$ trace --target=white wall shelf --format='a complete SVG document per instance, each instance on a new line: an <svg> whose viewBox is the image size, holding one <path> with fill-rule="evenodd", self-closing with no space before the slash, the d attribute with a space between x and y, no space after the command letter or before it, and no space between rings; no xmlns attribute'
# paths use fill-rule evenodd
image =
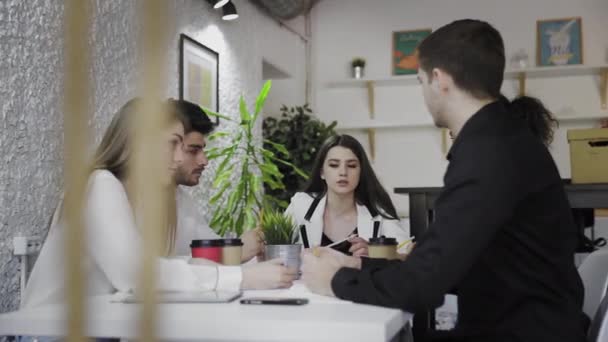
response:
<svg viewBox="0 0 608 342"><path fill-rule="evenodd" d="M394 122L370 120L369 121L347 125L339 125L334 129L338 130L349 131L357 130L380 129L407 129L430 128L435 128L434 123L430 122ZM596 115L582 116L567 116L557 117L558 122L567 122L588 121L604 119L608 119L608 111L602 112Z"/></svg>
<svg viewBox="0 0 608 342"><path fill-rule="evenodd" d="M570 65L572 66L543 67L539 67L517 70L510 70L505 73L505 79L519 79L519 95L526 95L526 78L545 78L558 77L600 75L600 95L601 109L604 110L608 109L608 65L589 66L583 65Z"/></svg>
<svg viewBox="0 0 608 342"><path fill-rule="evenodd" d="M523 69L512 69L505 71L505 79L517 79L521 73L525 73L528 78L543 78L556 77L579 76L591 75L598 74L604 70L608 69L608 65L599 65L595 66L583 65L571 65L567 66L557 66L535 67Z"/></svg>
<svg viewBox="0 0 608 342"><path fill-rule="evenodd" d="M594 120L607 119L608 117L608 112L604 112L606 113L601 113L597 115L583 116L567 116L557 117L558 122L568 122L587 121Z"/></svg>
<svg viewBox="0 0 608 342"><path fill-rule="evenodd" d="M608 64L592 66L584 65L556 66L536 67L521 69L510 69L505 71L505 79L518 79L523 72L527 78L538 78L561 77L574 76L597 75L604 71L608 70ZM385 85L405 85L418 83L417 75L405 75L401 76L392 76L376 78L348 79L336 80L327 82L327 86L331 88L366 87L368 82L373 82L376 86Z"/></svg>
<svg viewBox="0 0 608 342"><path fill-rule="evenodd" d="M431 122L425 123L379 122L374 121L375 113L375 90L376 86L405 85L413 85L418 84L417 75L405 75L403 76L392 76L381 78L347 79L331 81L327 83L327 88L367 88L368 109L370 121L365 123L352 125L338 126L337 130L366 130L368 134L371 155L373 161L375 154L375 137L376 129L405 128L422 128L435 127ZM608 65L589 66L585 65L573 65L569 66L558 66L536 67L518 70L505 70L505 80L519 80L519 95L526 95L526 79L531 78L543 78L577 76L586 76L599 75L601 111L600 115L587 116L557 117L559 122L571 122L593 120L597 120L608 117ZM446 149L445 137L448 132L444 130L443 149Z"/></svg>
<svg viewBox="0 0 608 342"><path fill-rule="evenodd" d="M412 84L418 84L417 75L404 75L402 76L391 76L383 78L374 78L352 79L347 79L331 81L327 83L327 86L331 88L337 88L360 87L367 87L368 82L372 82L376 85L405 85Z"/></svg>
<svg viewBox="0 0 608 342"><path fill-rule="evenodd" d="M336 130L356 130L379 129L404 128L430 128L435 127L433 123L429 122L416 123L392 122L368 121L370 122L365 123L346 125L340 125L336 127Z"/></svg>

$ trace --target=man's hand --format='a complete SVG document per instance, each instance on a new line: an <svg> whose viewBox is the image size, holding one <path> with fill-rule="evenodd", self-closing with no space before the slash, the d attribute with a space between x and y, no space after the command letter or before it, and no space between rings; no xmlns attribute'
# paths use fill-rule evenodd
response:
<svg viewBox="0 0 608 342"><path fill-rule="evenodd" d="M250 260L254 257L259 255L263 253L264 248L263 239L263 233L260 227L252 230L247 231L242 234L241 239L243 243L242 256L241 261L246 262Z"/></svg>
<svg viewBox="0 0 608 342"><path fill-rule="evenodd" d="M331 287L331 281L336 272L342 267L361 268L361 262L360 258L347 256L339 252L333 250L329 248L316 247L312 250L308 249L302 253L303 264L302 265L302 279L310 291L327 296L335 296Z"/></svg>
<svg viewBox="0 0 608 342"><path fill-rule="evenodd" d="M263 289L286 288L290 288L297 276L297 270L285 267L280 259L273 259L273 260L257 263L251 263L242 266L242 276L241 289Z"/></svg>

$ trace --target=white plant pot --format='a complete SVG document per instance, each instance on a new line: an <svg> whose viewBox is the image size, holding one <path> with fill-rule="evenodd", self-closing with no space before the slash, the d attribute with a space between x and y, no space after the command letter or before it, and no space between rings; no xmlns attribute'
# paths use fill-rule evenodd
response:
<svg viewBox="0 0 608 342"><path fill-rule="evenodd" d="M301 259L300 257L302 246L301 244L292 244L288 245L266 245L265 248L264 259L269 260L278 258L282 260L284 265L290 268L295 269L299 271L301 263Z"/></svg>
<svg viewBox="0 0 608 342"><path fill-rule="evenodd" d="M353 67L352 70L353 75L352 75L355 79L359 79L363 78L364 74L364 68L359 66L355 66L357 67Z"/></svg>

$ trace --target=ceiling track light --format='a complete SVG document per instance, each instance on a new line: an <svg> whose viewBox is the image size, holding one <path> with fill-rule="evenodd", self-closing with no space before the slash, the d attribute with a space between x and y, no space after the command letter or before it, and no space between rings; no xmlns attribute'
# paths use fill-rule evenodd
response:
<svg viewBox="0 0 608 342"><path fill-rule="evenodd" d="M238 13L237 13L235 5L230 1L229 1L222 7L223 13L222 19L227 21L234 20L238 18Z"/></svg>
<svg viewBox="0 0 608 342"><path fill-rule="evenodd" d="M213 8L216 9L222 8L223 6L227 4L230 0L213 0Z"/></svg>

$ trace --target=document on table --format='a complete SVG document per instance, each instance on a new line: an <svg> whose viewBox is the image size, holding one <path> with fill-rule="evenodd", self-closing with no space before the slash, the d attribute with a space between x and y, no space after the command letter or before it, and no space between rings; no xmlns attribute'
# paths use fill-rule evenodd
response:
<svg viewBox="0 0 608 342"><path fill-rule="evenodd" d="M343 300L333 297L324 296L315 294L308 290L303 282L297 281L288 289L270 290L264 290L246 291L242 297L264 297L287 298L308 298L310 303L337 303L352 304L352 302Z"/></svg>

